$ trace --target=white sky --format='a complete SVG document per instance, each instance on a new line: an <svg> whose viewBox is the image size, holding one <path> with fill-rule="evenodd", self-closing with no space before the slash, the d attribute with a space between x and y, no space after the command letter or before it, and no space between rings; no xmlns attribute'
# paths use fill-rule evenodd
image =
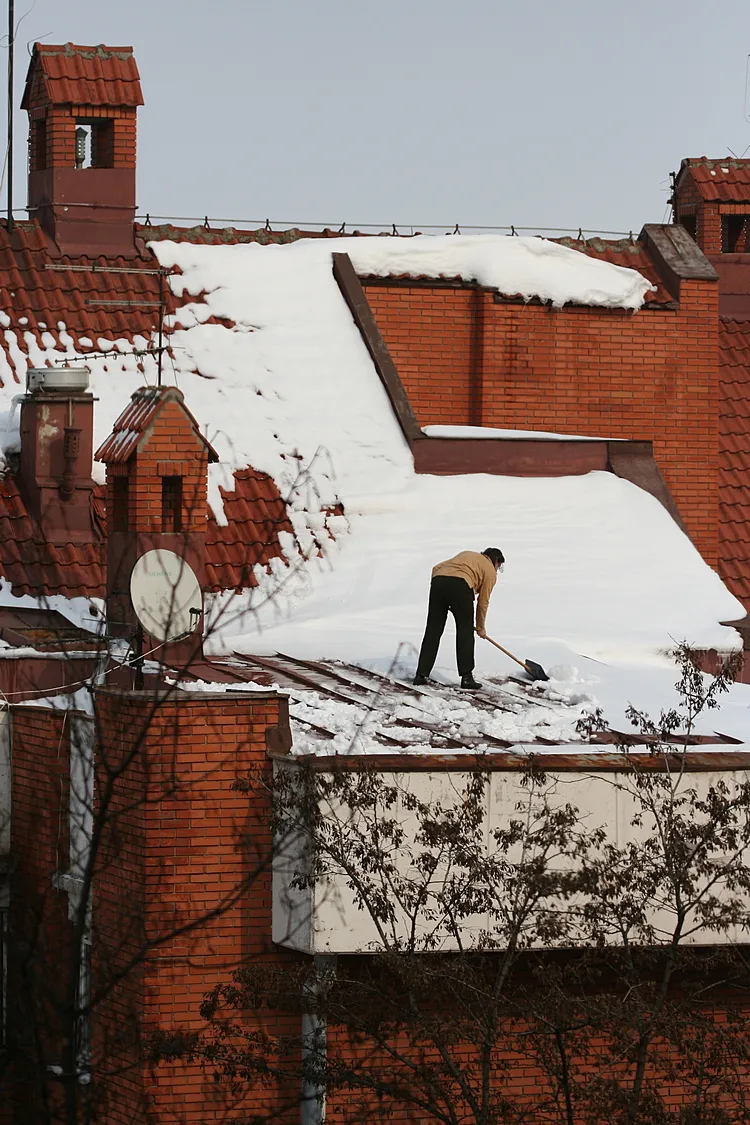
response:
<svg viewBox="0 0 750 1125"><path fill-rule="evenodd" d="M127 0L16 0L18 19L32 6L18 30L16 107L20 103L29 40L134 46L147 103L140 112L138 210L158 214L341 224L469 224L628 230L665 217L669 173L683 156L741 154L750 143L750 126L745 118L745 67L750 45L750 10L744 0L724 0L714 5L688 0L677 6L659 0L460 0ZM25 115L19 109L15 205L25 204Z"/></svg>

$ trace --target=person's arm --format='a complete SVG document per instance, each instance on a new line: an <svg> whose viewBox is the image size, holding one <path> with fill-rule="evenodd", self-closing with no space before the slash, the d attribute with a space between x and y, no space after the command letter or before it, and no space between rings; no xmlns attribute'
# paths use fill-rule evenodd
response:
<svg viewBox="0 0 750 1125"><path fill-rule="evenodd" d="M476 632L481 637L486 637L486 615L491 593L496 582L496 574L495 569L493 566L491 575L488 568L487 573L483 574L482 580L478 594L476 610Z"/></svg>

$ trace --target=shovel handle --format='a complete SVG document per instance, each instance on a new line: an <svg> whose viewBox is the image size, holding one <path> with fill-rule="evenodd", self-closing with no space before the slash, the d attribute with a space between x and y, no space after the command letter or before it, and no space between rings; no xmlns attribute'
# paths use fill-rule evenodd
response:
<svg viewBox="0 0 750 1125"><path fill-rule="evenodd" d="M501 645L490 637L486 635L485 639L489 641L494 646L519 665L528 671L526 664L515 656Z"/></svg>

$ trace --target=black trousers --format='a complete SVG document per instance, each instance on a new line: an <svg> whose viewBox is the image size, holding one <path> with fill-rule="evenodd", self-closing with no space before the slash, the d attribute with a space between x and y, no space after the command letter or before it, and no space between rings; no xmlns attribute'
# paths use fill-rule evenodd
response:
<svg viewBox="0 0 750 1125"><path fill-rule="evenodd" d="M474 668L474 593L466 581L460 577L438 576L431 580L427 620L417 668L417 676L429 676L436 659L440 642L449 612L453 615L456 627L456 656L459 675L463 677L472 673Z"/></svg>

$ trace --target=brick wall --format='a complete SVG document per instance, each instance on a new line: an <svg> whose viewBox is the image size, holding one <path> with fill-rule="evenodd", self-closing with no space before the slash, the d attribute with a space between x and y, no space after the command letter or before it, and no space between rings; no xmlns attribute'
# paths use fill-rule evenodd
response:
<svg viewBox="0 0 750 1125"><path fill-rule="evenodd" d="M492 293L438 286L365 283L367 298L421 424L473 424L522 429L539 429L591 436L653 440L655 455L693 538L709 564L716 564L718 551L718 288L714 283L683 281L677 310L648 309L637 312L573 307L555 310L536 304L496 303Z"/></svg>
<svg viewBox="0 0 750 1125"><path fill-rule="evenodd" d="M112 145L102 150L99 162L101 166L117 169L136 170L136 110L132 108L119 108L92 106L52 106L42 108L36 107L30 110L30 121L35 122L41 120L46 121L46 156L43 163L36 148L36 131L31 129L30 168L34 170L45 166L51 168L75 168L75 131L78 120L95 121L112 121Z"/></svg>
<svg viewBox="0 0 750 1125"><path fill-rule="evenodd" d="M146 534L162 532L162 477L173 475L182 476L182 532L204 532L207 516L208 458L206 446L196 435L192 422L179 403L173 400L165 402L156 417L151 434L146 437L140 449L126 465L116 464L108 468L107 488L108 526L115 527L114 513L113 480L116 475L127 475L129 481L128 500L128 521L130 529Z"/></svg>
<svg viewBox="0 0 750 1125"><path fill-rule="evenodd" d="M94 903L94 975L100 982L125 969L123 981L113 990L95 1019L95 1058L118 1062L125 1069L107 1084L105 1120L111 1125L131 1125L132 1119L200 1125L226 1119L228 1094L197 1066L177 1063L151 1067L138 1053L138 1044L160 1029L168 1033L204 1029L199 1010L204 994L216 984L230 982L232 970L245 958L269 956L271 927L270 873L267 867L270 845L266 728L278 724L280 700L275 696L188 696L181 693L156 707L148 696L101 693L98 697L99 726L102 733L97 791L100 801L109 802ZM258 1112L281 1095L272 1086L247 1098L243 1110ZM108 791L112 770L118 774L116 784ZM132 958L139 962L134 970L127 967Z"/></svg>
<svg viewBox="0 0 750 1125"><path fill-rule="evenodd" d="M75 119L71 107L53 107L47 114L47 150L46 163L48 168L75 168Z"/></svg>
<svg viewBox="0 0 750 1125"><path fill-rule="evenodd" d="M47 1065L59 1063L63 1038L69 1026L64 1017L72 935L66 893L53 887L53 872L68 870L69 725L67 715L44 708L18 707L13 709L11 854L14 858L9 918L8 1025L12 1065L14 1120L30 1124L45 1120L42 1093L53 1102L62 1095L59 1085L45 1073Z"/></svg>
<svg viewBox="0 0 750 1125"><path fill-rule="evenodd" d="M695 240L706 255L721 253L722 244L720 208L718 202L705 202L692 177L688 171L681 180L674 204L676 221L680 221L685 216L695 216L696 222Z"/></svg>

